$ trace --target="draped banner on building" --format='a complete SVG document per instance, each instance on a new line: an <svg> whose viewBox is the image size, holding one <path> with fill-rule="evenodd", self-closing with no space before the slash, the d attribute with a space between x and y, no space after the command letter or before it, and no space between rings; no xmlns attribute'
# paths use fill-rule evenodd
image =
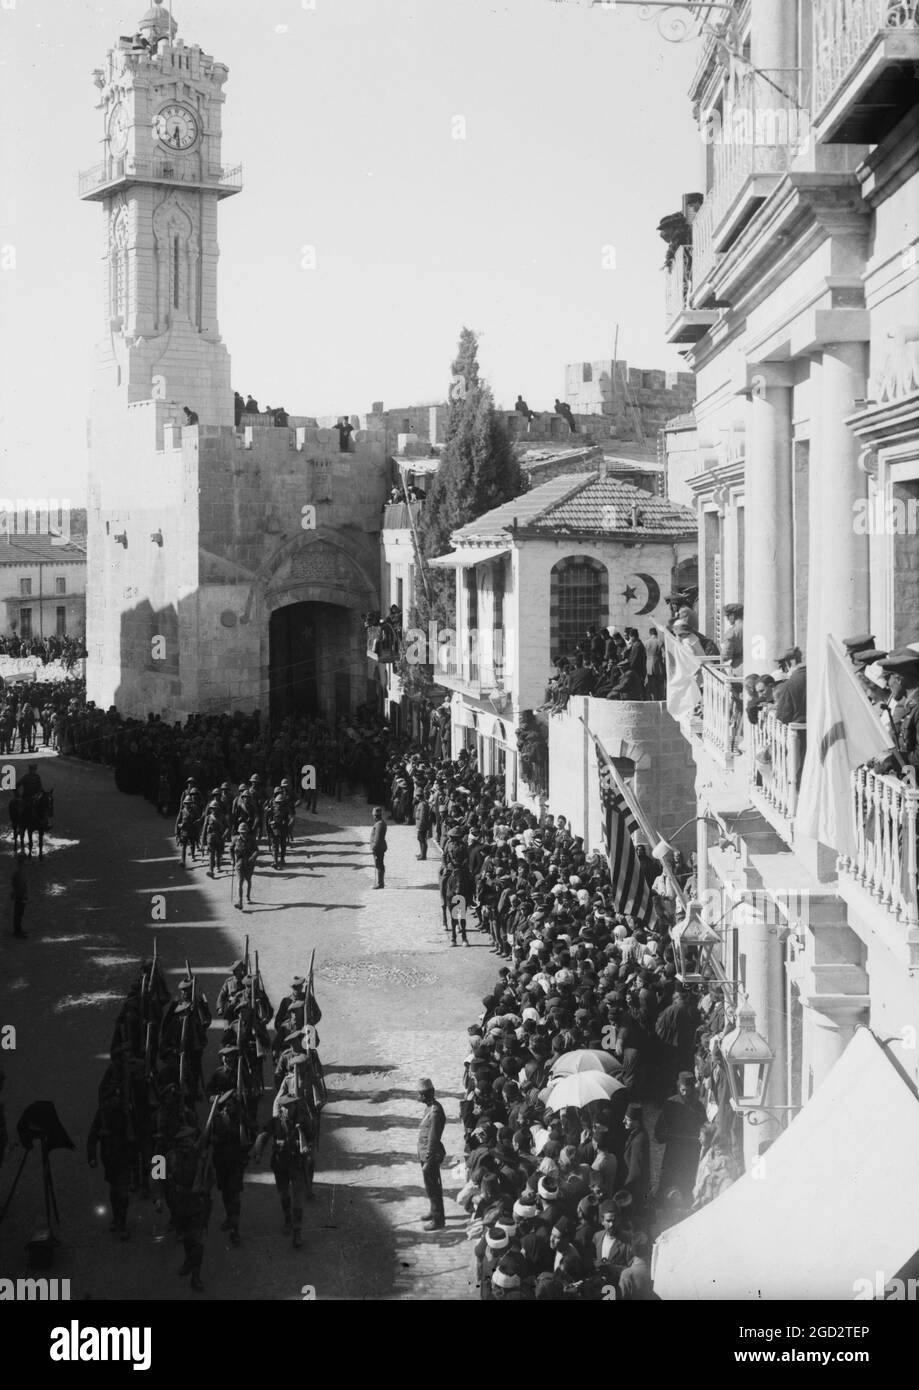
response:
<svg viewBox="0 0 919 1390"><path fill-rule="evenodd" d="M872 708L840 646L832 636L828 636L815 709L807 711L807 744L795 826L801 833L834 849L841 855L854 857L857 849L853 809L851 774L858 766L891 751L892 740Z"/></svg>
<svg viewBox="0 0 919 1390"><path fill-rule="evenodd" d="M703 662L687 646L666 629L662 629L666 655L667 679L666 703L668 711L674 719L679 720L692 715L701 698L697 675Z"/></svg>
<svg viewBox="0 0 919 1390"><path fill-rule="evenodd" d="M650 886L636 851L634 836L641 831L638 817L633 809L626 789L601 742L591 733L597 754L604 847L609 864L615 908L621 914L634 916L643 927L649 922L652 910L652 898Z"/></svg>

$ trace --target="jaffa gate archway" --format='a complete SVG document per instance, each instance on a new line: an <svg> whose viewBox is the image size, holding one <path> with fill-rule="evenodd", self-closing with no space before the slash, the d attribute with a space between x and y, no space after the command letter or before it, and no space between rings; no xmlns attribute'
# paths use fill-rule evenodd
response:
<svg viewBox="0 0 919 1390"><path fill-rule="evenodd" d="M290 716L295 719L325 715L336 718L353 710L354 706L366 697L366 660L361 639L362 626L355 635L354 615L349 609L335 604L319 602L298 602L279 608L271 614L269 626L269 711L274 726Z"/></svg>

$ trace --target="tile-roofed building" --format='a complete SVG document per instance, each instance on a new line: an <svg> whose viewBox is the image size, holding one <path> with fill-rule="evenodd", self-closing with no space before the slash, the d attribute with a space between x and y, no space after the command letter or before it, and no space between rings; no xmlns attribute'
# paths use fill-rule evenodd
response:
<svg viewBox="0 0 919 1390"><path fill-rule="evenodd" d="M452 532L453 553L431 561L435 568L456 571L456 631L449 644L427 654L439 683L454 692L452 703L453 747L476 748L480 770L504 778L505 793L513 800L531 795L518 779L516 734L544 701L547 678L557 655L571 656L589 627L634 627L645 641L651 626L666 622L670 612L664 595L695 581L698 539L695 512L609 475L601 470L558 475Z"/></svg>
<svg viewBox="0 0 919 1390"><path fill-rule="evenodd" d="M86 564L86 544L77 539L67 539L60 535L8 533L0 537L0 564L24 564L58 562L79 563Z"/></svg>
<svg viewBox="0 0 919 1390"><path fill-rule="evenodd" d="M0 632L7 635L17 634L23 638L59 636L83 637L85 632L87 561L84 538L38 532L7 532L0 535Z"/></svg>
<svg viewBox="0 0 919 1390"><path fill-rule="evenodd" d="M457 546L477 542L486 542L517 534L548 534L558 532L604 535L649 533L660 536L684 538L696 534L697 521L691 509L650 494L632 485L599 473L560 476L489 512L454 533L452 539ZM632 514L637 508L637 520Z"/></svg>

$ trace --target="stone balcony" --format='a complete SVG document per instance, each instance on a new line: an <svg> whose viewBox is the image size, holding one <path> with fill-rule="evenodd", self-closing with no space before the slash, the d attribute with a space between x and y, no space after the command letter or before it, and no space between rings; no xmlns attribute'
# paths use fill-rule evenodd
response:
<svg viewBox="0 0 919 1390"><path fill-rule="evenodd" d="M719 259L738 238L759 207L811 139L810 115L796 69L747 72L724 96L722 108L711 112L703 124L703 135L712 150L711 178L705 201L693 220L693 306L702 307L713 298L706 284Z"/></svg>
<svg viewBox="0 0 919 1390"><path fill-rule="evenodd" d="M693 248L690 244L677 248L671 265L666 269L665 292L665 335L668 342L675 344L696 343L719 318L719 311L712 309L702 310L691 307Z"/></svg>
<svg viewBox="0 0 919 1390"><path fill-rule="evenodd" d="M816 137L826 143L879 144L913 102L919 58L919 0L814 0L814 128Z"/></svg>

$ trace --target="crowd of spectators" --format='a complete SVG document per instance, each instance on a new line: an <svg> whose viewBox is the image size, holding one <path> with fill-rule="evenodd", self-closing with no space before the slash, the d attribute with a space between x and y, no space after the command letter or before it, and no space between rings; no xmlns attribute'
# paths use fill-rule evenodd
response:
<svg viewBox="0 0 919 1390"><path fill-rule="evenodd" d="M641 843L637 854L652 891L653 911L645 926L618 909L603 853L587 852L563 815L537 815L503 800L497 779L483 777L466 749L452 761L415 750L390 757L388 792L408 800L421 847L428 827L442 847L441 911L448 932L486 931L502 964L469 1035L461 1113L466 1141L459 1203L468 1215L479 1293L484 1300L652 1298L649 1255L656 1234L720 1193L741 1172L742 1146L716 1041L734 1021L719 986L708 986L700 999L679 982L669 931L677 905L658 864ZM551 1078L571 1053L614 1078L610 1099L575 1107L552 1106ZM673 863L676 879L691 895L695 870L677 855Z"/></svg>
<svg viewBox="0 0 919 1390"><path fill-rule="evenodd" d="M86 649L82 640L68 636L26 637L15 633L0 635L0 656L8 656L16 659L37 658L45 665L59 660L68 670L72 670L78 660L86 656Z"/></svg>

